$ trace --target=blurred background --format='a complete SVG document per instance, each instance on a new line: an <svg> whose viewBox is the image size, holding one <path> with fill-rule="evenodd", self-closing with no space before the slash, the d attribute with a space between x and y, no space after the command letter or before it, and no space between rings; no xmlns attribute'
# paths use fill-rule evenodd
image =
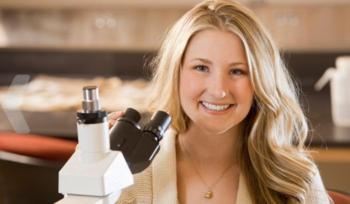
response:
<svg viewBox="0 0 350 204"><path fill-rule="evenodd" d="M62 197L57 192L58 171L74 150L76 143L75 111L80 107L82 87L88 85L98 85L101 93L102 107L108 111L123 110L129 106L145 111L142 101L146 97L150 72L147 65L155 54L167 30L178 18L200 0L98 0L56 0L0 0L0 169L0 204L31 203L52 203ZM331 99L329 84L320 91L315 91L314 84L329 67L334 67L337 56L350 56L350 0L239 0L254 11L268 29L280 48L286 63L302 92L300 98L312 129L306 144L309 148L319 167L327 189L346 193L350 193L350 125L335 125L332 120Z"/></svg>

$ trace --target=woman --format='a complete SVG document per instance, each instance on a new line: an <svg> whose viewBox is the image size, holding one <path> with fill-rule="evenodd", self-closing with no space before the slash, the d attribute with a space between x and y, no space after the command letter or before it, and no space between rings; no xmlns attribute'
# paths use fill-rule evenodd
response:
<svg viewBox="0 0 350 204"><path fill-rule="evenodd" d="M161 109L167 111L173 118L172 128L164 138L160 152L150 167L135 177L135 185L124 191L117 203L221 203L244 203L267 204L290 203L330 203L316 166L304 149L304 142L308 133L307 123L298 101L296 91L276 47L268 34L251 11L239 4L228 0L203 1L186 13L170 30L154 62L155 67L150 104L151 111ZM122 113L116 113L109 119L112 123Z"/></svg>

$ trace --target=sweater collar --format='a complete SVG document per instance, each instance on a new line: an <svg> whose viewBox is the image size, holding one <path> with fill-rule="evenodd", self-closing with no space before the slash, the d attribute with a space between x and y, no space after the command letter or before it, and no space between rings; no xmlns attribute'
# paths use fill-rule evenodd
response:
<svg viewBox="0 0 350 204"><path fill-rule="evenodd" d="M178 204L177 191L177 180L176 157L176 137L177 133L171 129L166 132L166 133L162 142L161 143L161 148L159 153L153 162L152 173L153 204L165 204L163 203L172 204ZM252 204L251 198L250 198L246 182L243 174L240 174L238 190L236 203Z"/></svg>
<svg viewBox="0 0 350 204"><path fill-rule="evenodd" d="M165 204L163 203L172 204L177 204L177 181L176 158L176 144L175 146L176 138L176 133L173 129L169 129L164 136L161 142L161 148L159 153L156 157L153 163L152 174L153 204Z"/></svg>

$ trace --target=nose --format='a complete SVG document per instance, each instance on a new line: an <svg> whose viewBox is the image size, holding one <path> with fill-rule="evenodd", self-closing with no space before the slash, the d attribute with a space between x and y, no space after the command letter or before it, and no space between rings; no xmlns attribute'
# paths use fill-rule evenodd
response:
<svg viewBox="0 0 350 204"><path fill-rule="evenodd" d="M211 82L208 83L208 89L210 94L213 98L214 99L220 99L224 98L229 94L228 89L229 91L229 82L227 78L224 74L220 73L216 73L218 74L213 74L211 78Z"/></svg>

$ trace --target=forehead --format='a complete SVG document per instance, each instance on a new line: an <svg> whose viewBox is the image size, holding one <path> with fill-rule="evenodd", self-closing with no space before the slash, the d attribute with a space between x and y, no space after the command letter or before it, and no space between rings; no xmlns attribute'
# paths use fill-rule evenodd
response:
<svg viewBox="0 0 350 204"><path fill-rule="evenodd" d="M237 35L232 32L223 30L215 29L206 29L195 34L188 43L187 48L184 54L184 61L193 59L194 58L203 58L211 60L216 60L237 61L246 62L246 58L245 51L243 44L241 40Z"/></svg>

